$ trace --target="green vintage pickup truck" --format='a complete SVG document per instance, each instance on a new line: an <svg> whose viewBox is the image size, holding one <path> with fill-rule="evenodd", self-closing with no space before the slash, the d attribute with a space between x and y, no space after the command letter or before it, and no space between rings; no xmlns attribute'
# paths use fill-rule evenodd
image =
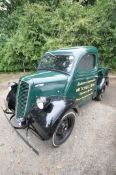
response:
<svg viewBox="0 0 116 175"><path fill-rule="evenodd" d="M13 114L15 116L19 126L14 128L26 128L31 126L36 133L44 140L51 138L53 146L58 146L65 142L70 135L73 129L76 117L79 112L79 107L83 104L89 100L101 100L106 87L109 83L108 72L108 68L102 68L98 67L99 63L99 57L97 48L92 46L82 46L78 47L65 48L47 52L43 57L40 62L38 68L36 72L21 78L18 83L11 83L9 92L6 99L7 103L7 108L4 112L9 113L9 109Z"/></svg>

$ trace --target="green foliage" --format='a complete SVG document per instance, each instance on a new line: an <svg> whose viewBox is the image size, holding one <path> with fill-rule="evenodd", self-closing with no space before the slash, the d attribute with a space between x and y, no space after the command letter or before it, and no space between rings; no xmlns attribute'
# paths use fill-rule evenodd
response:
<svg viewBox="0 0 116 175"><path fill-rule="evenodd" d="M37 65L40 58L44 53L45 51L63 47L81 45L93 45L99 48L100 54L100 60L101 64L110 66L112 69L116 69L116 12L115 0L108 1L108 0L87 1L65 0L47 0L16 0L11 0L11 4L7 4L9 10L5 11L0 11L0 59L1 57L0 66L0 71L7 71L32 70L35 64Z"/></svg>

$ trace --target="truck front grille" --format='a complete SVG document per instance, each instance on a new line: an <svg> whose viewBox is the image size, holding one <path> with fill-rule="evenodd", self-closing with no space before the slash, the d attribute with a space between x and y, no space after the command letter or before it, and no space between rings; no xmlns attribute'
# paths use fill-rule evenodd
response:
<svg viewBox="0 0 116 175"><path fill-rule="evenodd" d="M17 95L17 99L16 114L17 118L21 118L25 116L27 104L28 102L27 103L28 99L29 89L29 84L23 81L21 81L19 87L18 94Z"/></svg>

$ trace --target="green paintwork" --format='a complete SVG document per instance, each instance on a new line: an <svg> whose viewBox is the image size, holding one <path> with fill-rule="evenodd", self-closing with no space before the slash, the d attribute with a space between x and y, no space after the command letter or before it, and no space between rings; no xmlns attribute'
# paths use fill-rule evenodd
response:
<svg viewBox="0 0 116 175"><path fill-rule="evenodd" d="M92 46L82 46L80 47L64 48L59 50L51 51L49 53L62 55L71 53L75 58L72 70L70 74L71 75L67 75L59 72L52 71L40 70L30 75L22 77L21 80L26 82L29 84L30 88L27 105L26 108L26 115L28 112L35 103L36 103L36 99L41 96L47 96L45 97L52 96L62 96L66 97L70 99L76 100L78 105L80 105L85 102L89 99L96 95L97 88L96 84L98 68L98 49ZM94 53L96 57L96 65L94 70L91 70L85 73L79 73L77 69L76 69L78 64L80 60L86 53ZM85 90L90 89L90 85L92 80L94 80L94 86L91 87L92 91L92 93L88 90L88 93L84 92ZM79 89L82 94L80 96L79 91ZM17 92L17 96L18 98L18 94ZM27 117L25 116L27 115L23 116L23 117ZM87 95L90 94L89 96Z"/></svg>

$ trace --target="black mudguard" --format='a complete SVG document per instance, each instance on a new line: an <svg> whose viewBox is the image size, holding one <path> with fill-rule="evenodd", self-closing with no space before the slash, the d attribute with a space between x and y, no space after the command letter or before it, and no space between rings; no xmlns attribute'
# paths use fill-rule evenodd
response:
<svg viewBox="0 0 116 175"><path fill-rule="evenodd" d="M65 113L70 109L74 109L76 113L77 111L78 113L78 107L76 107L75 101L70 100L62 97L54 97L51 101L49 105L45 109L41 110L36 106L34 107L33 108L29 114L33 121L33 125L38 133L42 138L44 140L46 140L50 138L53 134L59 122Z"/></svg>
<svg viewBox="0 0 116 175"><path fill-rule="evenodd" d="M18 85L16 82L15 84L11 86L11 89L8 94L6 98L6 99L8 106L8 107L11 111L15 111L16 101L16 94Z"/></svg>
<svg viewBox="0 0 116 175"><path fill-rule="evenodd" d="M109 77L98 77L97 83L98 87L97 95L101 94L103 89L104 91L107 85L108 87L109 85Z"/></svg>

